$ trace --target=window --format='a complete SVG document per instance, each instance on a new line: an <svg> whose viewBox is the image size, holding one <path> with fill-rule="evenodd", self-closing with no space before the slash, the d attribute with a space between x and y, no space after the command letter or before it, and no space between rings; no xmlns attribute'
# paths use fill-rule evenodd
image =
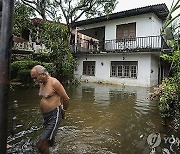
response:
<svg viewBox="0 0 180 154"><path fill-rule="evenodd" d="M128 78L129 77L129 73L130 67L129 65L125 65L123 71L124 69L124 77Z"/></svg>
<svg viewBox="0 0 180 154"><path fill-rule="evenodd" d="M136 23L130 23L128 24L117 25L116 28L116 39L119 40L130 38L135 38L136 36Z"/></svg>
<svg viewBox="0 0 180 154"><path fill-rule="evenodd" d="M95 76L95 61L83 61L83 75Z"/></svg>
<svg viewBox="0 0 180 154"><path fill-rule="evenodd" d="M137 78L137 72L138 62L136 61L112 61L111 64L111 69L110 76L113 77L129 78Z"/></svg>
<svg viewBox="0 0 180 154"><path fill-rule="evenodd" d="M22 30L22 38L29 41L30 30L26 28Z"/></svg>
<svg viewBox="0 0 180 154"><path fill-rule="evenodd" d="M130 71L132 79L133 78L137 78L137 66L135 65L131 65L131 71Z"/></svg>

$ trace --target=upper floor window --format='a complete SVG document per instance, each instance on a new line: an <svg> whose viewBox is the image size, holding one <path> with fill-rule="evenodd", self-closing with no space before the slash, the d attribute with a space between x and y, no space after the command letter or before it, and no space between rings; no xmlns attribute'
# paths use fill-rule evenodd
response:
<svg viewBox="0 0 180 154"><path fill-rule="evenodd" d="M22 30L21 37L26 40L29 41L30 32L31 31L26 28Z"/></svg>
<svg viewBox="0 0 180 154"><path fill-rule="evenodd" d="M135 38L136 36L136 23L130 23L128 24L117 25L116 28L116 39L118 40L130 38Z"/></svg>
<svg viewBox="0 0 180 154"><path fill-rule="evenodd" d="M113 77L129 78L137 78L137 76L138 62L136 61L112 61L111 64L111 69L110 76Z"/></svg>
<svg viewBox="0 0 180 154"><path fill-rule="evenodd" d="M83 61L83 75L95 76L95 61Z"/></svg>

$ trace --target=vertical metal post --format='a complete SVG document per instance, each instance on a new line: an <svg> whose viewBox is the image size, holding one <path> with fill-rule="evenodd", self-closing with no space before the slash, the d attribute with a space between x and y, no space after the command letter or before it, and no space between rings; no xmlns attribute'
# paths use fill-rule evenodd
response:
<svg viewBox="0 0 180 154"><path fill-rule="evenodd" d="M0 153L2 154L6 154L7 138L7 121L8 101L9 81L9 70L11 54L12 38L12 34L13 16L14 0L2 0L2 18L1 25L0 50Z"/></svg>
<svg viewBox="0 0 180 154"><path fill-rule="evenodd" d="M74 43L75 50L75 54L77 51L77 47L78 43L77 45L78 39L77 41L78 33L78 27L76 27L75 36L75 45Z"/></svg>

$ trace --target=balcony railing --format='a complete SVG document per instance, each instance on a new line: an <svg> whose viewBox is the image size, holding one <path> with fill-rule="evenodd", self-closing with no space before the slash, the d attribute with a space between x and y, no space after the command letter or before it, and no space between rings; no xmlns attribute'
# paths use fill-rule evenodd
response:
<svg viewBox="0 0 180 154"><path fill-rule="evenodd" d="M166 47L167 49L167 45L161 36L151 36L147 37L142 37L130 38L122 39L106 40L103 42L99 41L92 44L89 44L89 41L84 41L76 43L78 44L72 45L72 50L77 53L80 52L98 53L99 52L118 52L131 51L136 50L136 51L140 50L161 49L162 47Z"/></svg>
<svg viewBox="0 0 180 154"><path fill-rule="evenodd" d="M12 49L13 51L17 51L14 53L26 53L27 51L27 55L29 53L35 53L44 52L48 52L51 51L47 49L44 44L40 45L38 45L34 42L22 42L22 43L20 42L16 43L18 42L14 42Z"/></svg>
<svg viewBox="0 0 180 154"><path fill-rule="evenodd" d="M34 50L33 45L33 43L25 42L21 43L17 42L19 43L15 42L14 43L12 49L15 50L20 50L29 51L33 51Z"/></svg>

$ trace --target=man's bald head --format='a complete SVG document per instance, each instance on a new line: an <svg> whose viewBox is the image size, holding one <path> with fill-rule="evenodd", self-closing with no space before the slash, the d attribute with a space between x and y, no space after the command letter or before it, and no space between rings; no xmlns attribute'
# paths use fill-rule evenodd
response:
<svg viewBox="0 0 180 154"><path fill-rule="evenodd" d="M48 73L45 67L44 67L40 65L38 65L34 66L31 70L31 73L43 74L47 74L48 76Z"/></svg>
<svg viewBox="0 0 180 154"><path fill-rule="evenodd" d="M47 71L45 67L44 69L44 67L40 65L38 65L34 66L31 70L31 77L35 80L40 83L46 83L49 76L48 72Z"/></svg>

